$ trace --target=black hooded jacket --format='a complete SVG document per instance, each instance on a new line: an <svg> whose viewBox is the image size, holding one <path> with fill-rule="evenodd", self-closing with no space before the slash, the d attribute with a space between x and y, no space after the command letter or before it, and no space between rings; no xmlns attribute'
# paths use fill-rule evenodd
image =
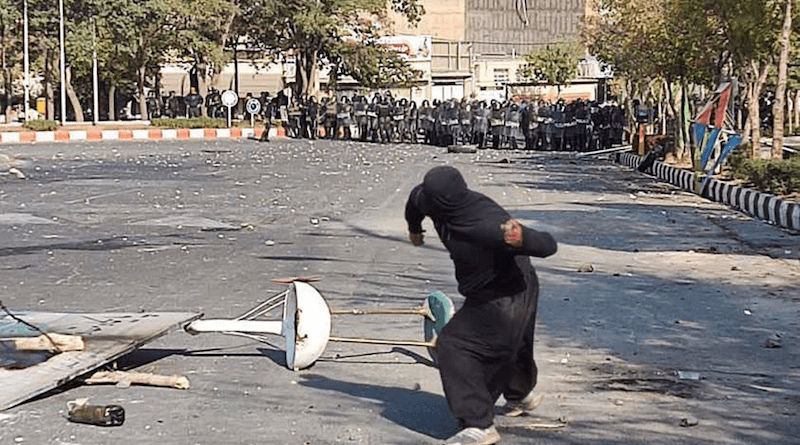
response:
<svg viewBox="0 0 800 445"><path fill-rule="evenodd" d="M556 252L557 244L550 234L523 227L523 246L517 249L505 243L501 225L511 219L510 215L494 201L482 194L469 190L461 174L455 168L445 166L432 168L426 175L423 182L412 190L406 205L405 216L410 232L416 234L422 233L422 220L427 216L431 218L438 234L454 262L459 292L467 298L467 302L478 302L515 294L525 289L525 280L514 258L520 255L540 257L548 257Z"/></svg>

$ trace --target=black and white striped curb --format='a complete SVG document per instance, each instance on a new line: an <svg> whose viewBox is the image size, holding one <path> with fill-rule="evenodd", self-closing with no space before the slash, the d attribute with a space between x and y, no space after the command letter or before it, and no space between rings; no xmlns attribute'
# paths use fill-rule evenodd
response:
<svg viewBox="0 0 800 445"><path fill-rule="evenodd" d="M708 199L727 205L736 210L791 230L800 230L800 203L785 201L775 196L713 179L711 179L701 196ZM658 178L690 192L697 193L699 181L696 181L694 173L690 171L673 167L658 161L657 160L647 172ZM619 163L636 169L643 158L632 153L618 153L616 159Z"/></svg>

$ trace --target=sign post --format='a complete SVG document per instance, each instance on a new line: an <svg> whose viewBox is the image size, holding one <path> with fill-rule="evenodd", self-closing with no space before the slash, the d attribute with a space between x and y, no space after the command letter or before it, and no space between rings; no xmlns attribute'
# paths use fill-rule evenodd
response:
<svg viewBox="0 0 800 445"><path fill-rule="evenodd" d="M261 110L261 103L259 99L254 98L250 98L245 105L246 110L250 115L250 119L251 127L254 127L254 115L259 113Z"/></svg>
<svg viewBox="0 0 800 445"><path fill-rule="evenodd" d="M227 90L222 93L221 97L221 101L223 105L227 107L228 111L227 116L227 127L230 128L231 126L231 110L238 102L238 97L237 93L231 90Z"/></svg>

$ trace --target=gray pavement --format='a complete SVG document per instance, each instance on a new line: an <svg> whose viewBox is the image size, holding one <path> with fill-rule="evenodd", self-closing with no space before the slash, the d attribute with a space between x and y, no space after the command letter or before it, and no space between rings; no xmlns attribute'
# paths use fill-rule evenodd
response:
<svg viewBox="0 0 800 445"><path fill-rule="evenodd" d="M800 353L798 349L800 285L800 238L603 159L576 159L570 155L485 150L476 154L447 154L441 148L281 140L269 143L246 141L43 144L3 147L2 152L27 156L26 180L0 175L0 299L10 308L61 311L197 311L214 318L234 317L282 289L270 279L298 275L321 275L316 284L333 308L410 308L433 290L442 290L461 305L449 259L428 221L427 245L416 249L408 243L402 209L408 192L430 167L448 163L461 169L471 187L495 199L528 225L552 232L561 245L555 257L534 260L542 285L536 346L544 403L533 417L500 426L504 444L795 444L800 436ZM219 335L192 336L176 330L117 362L120 368L190 377L192 389L72 385L0 414L0 444L434 444L456 432L438 377L424 348L331 343L314 367L297 373L285 369L281 338L270 344ZM414 316L333 317L333 335L422 339L422 321ZM65 419L66 401L87 396L93 404L122 404L128 417L123 427L103 428L70 423ZM566 419L566 427L554 430L530 427ZM772 337L781 347L765 347Z"/></svg>

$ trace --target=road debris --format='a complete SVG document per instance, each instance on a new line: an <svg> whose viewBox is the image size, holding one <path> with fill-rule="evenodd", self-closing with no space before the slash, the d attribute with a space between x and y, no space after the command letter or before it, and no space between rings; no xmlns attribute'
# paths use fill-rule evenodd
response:
<svg viewBox="0 0 800 445"><path fill-rule="evenodd" d="M125 413L124 408L118 405L89 405L87 397L67 402L68 412L68 419L73 422L102 426L120 426L124 423L125 417Z"/></svg>
<svg viewBox="0 0 800 445"><path fill-rule="evenodd" d="M767 348L781 348L782 346L782 338L780 334L778 333L773 333L770 337L765 340L764 347Z"/></svg>
<svg viewBox="0 0 800 445"><path fill-rule="evenodd" d="M169 387L179 389L189 389L190 383L187 377L179 375L173 375L169 376L129 371L99 371L84 379L84 383L91 384L100 384L113 383L119 388L127 388L133 384L164 387Z"/></svg>

